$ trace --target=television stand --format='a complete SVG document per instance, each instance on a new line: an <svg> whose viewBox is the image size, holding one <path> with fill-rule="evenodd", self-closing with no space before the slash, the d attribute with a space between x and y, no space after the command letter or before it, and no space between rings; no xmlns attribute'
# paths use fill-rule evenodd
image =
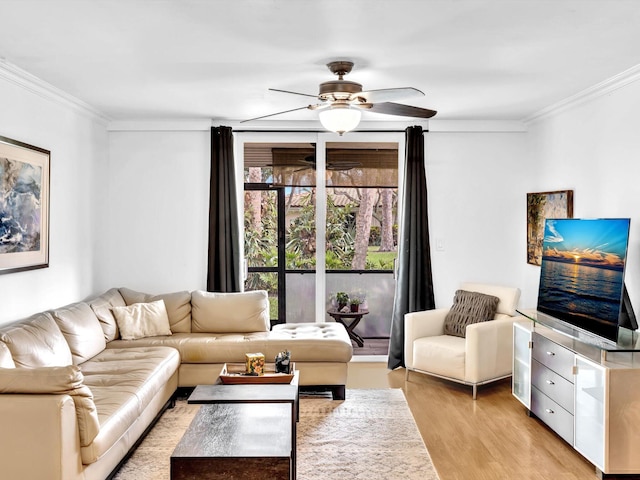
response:
<svg viewBox="0 0 640 480"><path fill-rule="evenodd" d="M623 475L640 475L640 457L636 454L640 441L640 417L637 406L640 401L640 350L590 343L569 334L524 317L514 323L514 352L512 386L512 393L527 408L528 412L543 422L595 466L598 478L619 477Z"/></svg>

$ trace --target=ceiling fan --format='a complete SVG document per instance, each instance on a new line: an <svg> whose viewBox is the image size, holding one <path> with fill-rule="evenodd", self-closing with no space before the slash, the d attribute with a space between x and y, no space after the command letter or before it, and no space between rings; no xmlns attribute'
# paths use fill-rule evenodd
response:
<svg viewBox="0 0 640 480"><path fill-rule="evenodd" d="M411 97L424 96L423 92L415 88L410 87L382 89L363 91L361 84L343 79L351 71L354 65L351 61L336 61L326 64L330 71L338 76L338 80L327 81L320 84L318 95L314 95L271 88L268 90L316 98L321 102L319 103L262 116L242 121L242 123L300 110L307 109L320 111L319 118L324 127L341 135L346 132L351 130L359 124L362 110L391 115L425 118L432 118L437 112L433 110L395 103L391 101Z"/></svg>

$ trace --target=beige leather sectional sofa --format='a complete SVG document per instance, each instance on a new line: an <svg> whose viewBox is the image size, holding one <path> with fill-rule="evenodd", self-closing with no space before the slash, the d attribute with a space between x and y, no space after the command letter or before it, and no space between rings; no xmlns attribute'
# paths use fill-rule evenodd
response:
<svg viewBox="0 0 640 480"><path fill-rule="evenodd" d="M300 374L300 386L319 386L331 388L335 398L344 398L348 362L352 355L351 342L343 326L333 323L283 324L269 329L268 299L265 291L222 294L204 292L180 292L154 296L123 288L109 290L100 296L32 316L0 328L0 478L26 480L67 480L108 478L172 399L177 388L213 383L225 362L244 362L246 353L263 352L269 362L282 350L289 350ZM161 320L148 329L148 311ZM156 327L166 328L168 322L168 330L159 335Z"/></svg>

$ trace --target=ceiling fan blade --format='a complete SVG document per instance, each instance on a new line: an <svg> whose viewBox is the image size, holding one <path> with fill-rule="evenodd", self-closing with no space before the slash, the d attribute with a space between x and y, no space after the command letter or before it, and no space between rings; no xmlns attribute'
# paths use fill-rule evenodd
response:
<svg viewBox="0 0 640 480"><path fill-rule="evenodd" d="M377 103L386 102L394 100L424 96L424 92L412 87L405 87L401 88L395 88L372 90L352 94L354 98L363 99L365 103Z"/></svg>
<svg viewBox="0 0 640 480"><path fill-rule="evenodd" d="M437 111L418 107L388 102L373 104L368 110L372 112L384 114L402 116L422 118L430 118L436 115Z"/></svg>
<svg viewBox="0 0 640 480"><path fill-rule="evenodd" d="M309 106L300 107L293 109L288 110L275 113L262 116L249 119L240 121L240 123L244 123L269 117L279 115L296 111L304 109L312 109L313 105L307 105Z"/></svg>
<svg viewBox="0 0 640 480"><path fill-rule="evenodd" d="M279 89L269 88L270 91L274 91L276 92L292 94L310 97L315 98L316 98L319 96L310 94L296 92L284 90Z"/></svg>

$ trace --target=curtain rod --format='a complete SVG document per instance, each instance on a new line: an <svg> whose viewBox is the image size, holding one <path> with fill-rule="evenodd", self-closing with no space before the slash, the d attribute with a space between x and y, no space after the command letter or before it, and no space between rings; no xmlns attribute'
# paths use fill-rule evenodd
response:
<svg viewBox="0 0 640 480"><path fill-rule="evenodd" d="M238 133L266 133L270 132L275 133L329 133L325 130L319 129L306 130L254 130L236 129L238 130L232 128L232 131ZM353 130L346 133L404 133L405 129L401 130ZM423 128L423 133L430 131Z"/></svg>

